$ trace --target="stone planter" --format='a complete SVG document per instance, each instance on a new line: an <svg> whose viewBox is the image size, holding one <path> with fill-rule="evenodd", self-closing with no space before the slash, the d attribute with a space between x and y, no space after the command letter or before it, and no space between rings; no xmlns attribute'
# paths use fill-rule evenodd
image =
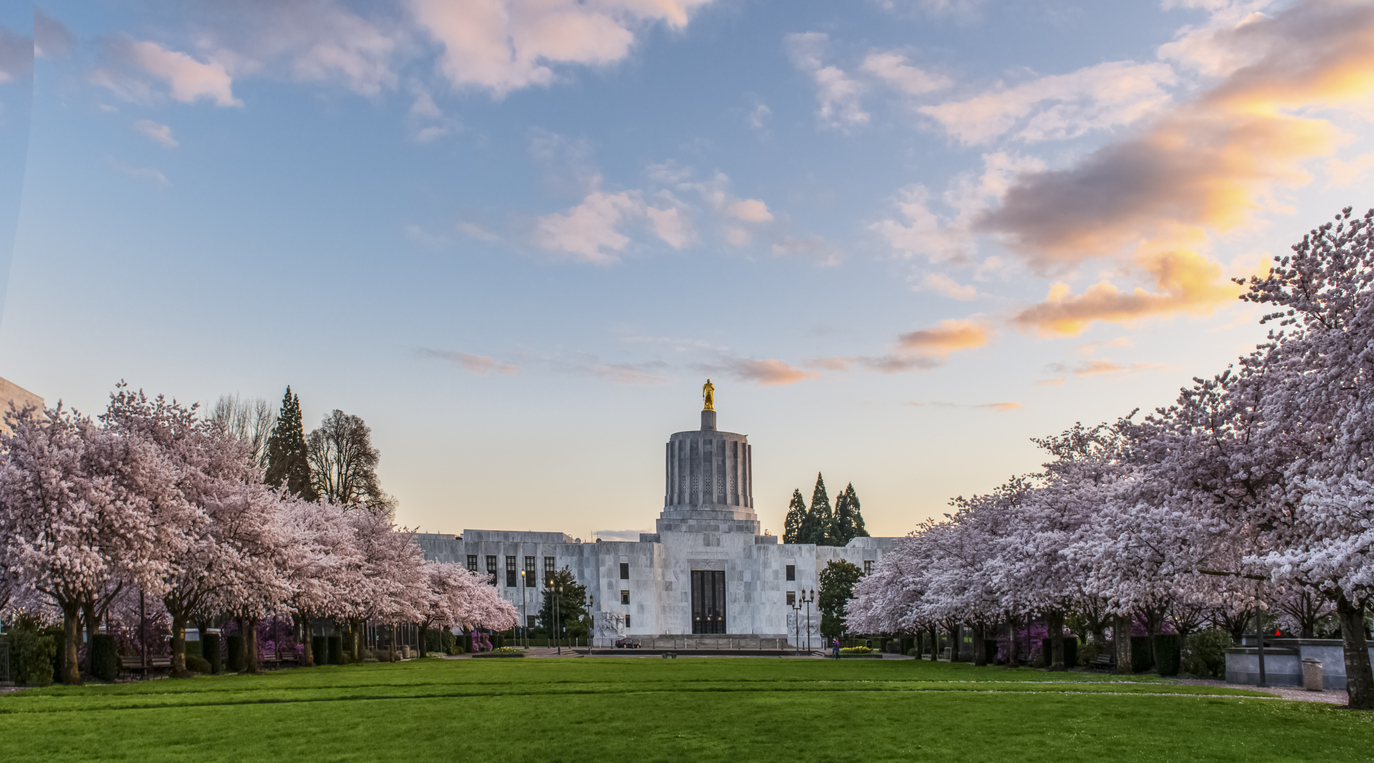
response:
<svg viewBox="0 0 1374 763"><path fill-rule="evenodd" d="M1323 665L1321 660L1310 658L1304 658L1302 662L1303 687L1308 691L1323 691Z"/></svg>

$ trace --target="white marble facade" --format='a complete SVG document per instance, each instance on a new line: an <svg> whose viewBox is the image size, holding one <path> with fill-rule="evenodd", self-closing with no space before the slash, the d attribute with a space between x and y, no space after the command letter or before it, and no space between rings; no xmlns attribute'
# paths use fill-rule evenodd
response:
<svg viewBox="0 0 1374 763"><path fill-rule="evenodd" d="M416 539L428 559L458 563L482 571L494 570L496 587L528 618L538 614L546 570L569 568L591 596L596 639L604 646L621 634L644 637L711 633L733 637L785 638L790 643L806 643L806 609L801 610L799 626L787 599L819 588L818 574L830 560L844 559L865 570L875 564L897 538L856 538L844 547L779 543L777 536L762 535L752 499L752 451L745 435L715 431L715 411L702 411L702 429L673 434L666 447L664 505L657 521L657 533L641 535L638 542L603 541L583 542L559 532L466 530L461 534L417 534ZM811 604L811 644L819 647L819 610ZM717 589L724 593L724 608L715 605ZM696 607L693 598L693 571L698 585ZM710 622L713 614L723 616L723 622ZM531 577L534 585L521 584Z"/></svg>

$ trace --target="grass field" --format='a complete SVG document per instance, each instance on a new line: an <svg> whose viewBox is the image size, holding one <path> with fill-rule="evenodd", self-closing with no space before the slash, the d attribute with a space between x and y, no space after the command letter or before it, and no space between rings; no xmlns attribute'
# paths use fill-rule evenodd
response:
<svg viewBox="0 0 1374 763"><path fill-rule="evenodd" d="M1374 716L1326 705L1257 698L1257 692L1173 685L1158 680L903 661L832 661L777 659L587 659L419 660L403 663L288 670L260 676L228 676L26 691L0 696L0 760L397 760L538 761L769 760L975 760L1058 761L1096 760L1335 761L1374 759Z"/></svg>

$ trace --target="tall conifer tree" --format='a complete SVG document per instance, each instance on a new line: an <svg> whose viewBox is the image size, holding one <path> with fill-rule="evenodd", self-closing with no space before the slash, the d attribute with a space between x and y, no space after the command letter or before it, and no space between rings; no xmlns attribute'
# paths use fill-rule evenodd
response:
<svg viewBox="0 0 1374 763"><path fill-rule="evenodd" d="M807 506L799 490L795 488L785 520L783 543L799 543L801 530L807 513Z"/></svg>
<svg viewBox="0 0 1374 763"><path fill-rule="evenodd" d="M857 537L869 537L861 513L861 506L851 482L837 498L836 502L835 521L836 531L833 540L834 545L847 545L850 540Z"/></svg>
<svg viewBox="0 0 1374 763"><path fill-rule="evenodd" d="M298 395L293 395L288 385L277 421L268 442L267 449L268 464L264 477L266 483L275 487L285 484L289 492L309 501L318 501L318 495L312 484Z"/></svg>
<svg viewBox="0 0 1374 763"><path fill-rule="evenodd" d="M822 476L819 472L818 477L809 509L802 524L799 536L801 543L812 543L818 545L829 545L829 540L833 530L834 517Z"/></svg>

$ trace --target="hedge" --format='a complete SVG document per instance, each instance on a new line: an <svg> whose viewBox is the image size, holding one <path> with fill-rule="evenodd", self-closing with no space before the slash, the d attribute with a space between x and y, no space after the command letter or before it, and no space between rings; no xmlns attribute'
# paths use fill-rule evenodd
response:
<svg viewBox="0 0 1374 763"><path fill-rule="evenodd" d="M1066 635L1063 639L1064 664L1067 669L1078 665L1078 641L1076 637ZM1052 655L1052 639L1046 638L1041 641L1045 666L1048 667L1053 664Z"/></svg>
<svg viewBox="0 0 1374 763"><path fill-rule="evenodd" d="M313 636L311 641L312 649L312 660L316 666L328 664L328 639L324 636Z"/></svg>
<svg viewBox="0 0 1374 763"><path fill-rule="evenodd" d="M93 676L101 681L112 682L116 680L121 666L117 653L115 640L113 636L108 634L96 634L91 637L90 647L91 653L91 671Z"/></svg>
<svg viewBox="0 0 1374 763"><path fill-rule="evenodd" d="M327 637L328 647L328 663L334 665L343 665L343 650L342 637L337 635Z"/></svg>
<svg viewBox="0 0 1374 763"><path fill-rule="evenodd" d="M1179 674L1181 661L1180 638L1175 634L1161 634L1156 637L1156 651L1160 658L1158 666L1158 675L1163 676L1175 676Z"/></svg>
<svg viewBox="0 0 1374 763"><path fill-rule="evenodd" d="M246 669L244 647L244 638L240 635L232 635L227 637L228 655L228 672L241 672Z"/></svg>
<svg viewBox="0 0 1374 763"><path fill-rule="evenodd" d="M223 672L223 657L221 651L221 637L219 633L202 634L203 643L202 648L202 657L210 664L210 673L217 674Z"/></svg>
<svg viewBox="0 0 1374 763"><path fill-rule="evenodd" d="M1154 667L1153 648L1150 636L1131 636L1131 665L1133 674L1145 672Z"/></svg>

